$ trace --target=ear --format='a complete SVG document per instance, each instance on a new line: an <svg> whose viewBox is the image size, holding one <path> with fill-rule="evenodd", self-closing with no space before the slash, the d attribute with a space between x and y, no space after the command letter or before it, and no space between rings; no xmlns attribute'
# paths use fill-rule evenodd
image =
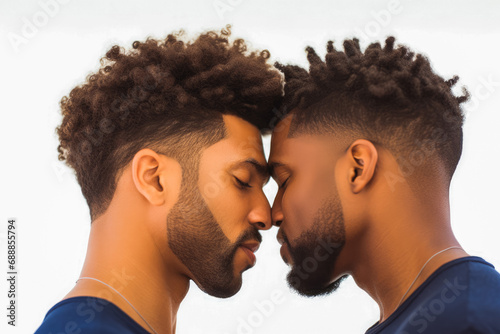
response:
<svg viewBox="0 0 500 334"><path fill-rule="evenodd" d="M132 161L132 175L134 184L137 189L152 206L159 206L165 204L166 196L166 189L164 172L166 168L163 157L150 149L142 149L136 153Z"/></svg>
<svg viewBox="0 0 500 334"><path fill-rule="evenodd" d="M376 148L371 141L363 139L359 139L352 143L347 152L349 160L349 181L352 192L356 194L362 191L370 182L373 178L378 160L378 153Z"/></svg>

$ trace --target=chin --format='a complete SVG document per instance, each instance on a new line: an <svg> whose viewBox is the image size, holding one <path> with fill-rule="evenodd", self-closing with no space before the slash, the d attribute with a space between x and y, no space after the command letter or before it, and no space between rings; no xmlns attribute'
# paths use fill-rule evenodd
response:
<svg viewBox="0 0 500 334"><path fill-rule="evenodd" d="M200 289L209 295L214 297L221 298L228 298L233 296L241 290L242 284L242 279L240 274L238 277L234 277L231 281L226 284L219 284L219 285L208 283L203 285L196 281L195 282Z"/></svg>
<svg viewBox="0 0 500 334"><path fill-rule="evenodd" d="M287 276L287 280L289 287L302 296L308 297L325 296L330 294L334 292L339 288L341 284L349 275L345 275L332 282L318 277L311 279L299 279L292 270Z"/></svg>

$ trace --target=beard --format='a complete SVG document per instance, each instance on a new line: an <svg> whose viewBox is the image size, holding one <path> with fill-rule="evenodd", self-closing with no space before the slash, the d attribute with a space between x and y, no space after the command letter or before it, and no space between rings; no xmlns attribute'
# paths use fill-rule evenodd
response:
<svg viewBox="0 0 500 334"><path fill-rule="evenodd" d="M288 248L293 261L291 270L287 276L288 285L301 295L310 297L323 295L327 295L338 289L342 281L349 276L345 275L332 282L331 279L334 274L335 264L340 253L345 243L345 229L343 213L341 203L337 196L335 196L325 202L315 215L312 228L299 236L294 242L293 248L283 230L283 238Z"/></svg>
<svg viewBox="0 0 500 334"><path fill-rule="evenodd" d="M234 255L243 242L250 240L261 242L262 238L256 227L251 227L241 234L236 242L232 243L225 235L217 221L203 199L193 178L184 177L182 182L182 186L179 200L172 208L167 218L167 228L168 242L171 250L189 270L193 276L191 277L201 290L212 296L223 298L231 297L240 290L242 283L241 273L234 275Z"/></svg>

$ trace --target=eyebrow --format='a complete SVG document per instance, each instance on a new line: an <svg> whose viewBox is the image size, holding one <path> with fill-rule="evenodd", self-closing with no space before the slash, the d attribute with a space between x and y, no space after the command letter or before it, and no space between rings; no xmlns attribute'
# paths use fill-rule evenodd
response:
<svg viewBox="0 0 500 334"><path fill-rule="evenodd" d="M255 159L254 158L250 158L243 161L238 162L232 167L235 168L239 167L243 165L248 165L254 168L258 175L261 177L265 184L269 181L270 175L269 168L266 164L262 164Z"/></svg>

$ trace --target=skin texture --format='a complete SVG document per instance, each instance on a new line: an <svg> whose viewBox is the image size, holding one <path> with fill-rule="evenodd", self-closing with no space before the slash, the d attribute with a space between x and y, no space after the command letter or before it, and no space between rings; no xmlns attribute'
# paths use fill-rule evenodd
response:
<svg viewBox="0 0 500 334"><path fill-rule="evenodd" d="M352 275L356 283L376 301L380 308L380 321L384 321L392 313L426 261L435 253L451 246L460 246L451 231L448 196L449 184L443 180L444 171L432 169L422 180L419 173L404 179L395 158L389 151L366 140L344 132L322 135L298 135L290 138L288 135L293 114L293 110L273 131L269 161L273 177L280 187L272 208L273 225L279 226L278 239L283 244L281 254L292 267L291 273L297 272L297 266L310 268L309 276L317 275L314 281L317 285L305 292L306 296L333 292L345 275ZM461 249L452 249L437 256L430 261L407 295L406 299L433 271L443 264L457 258L469 255ZM297 243L307 235L308 240L316 239L316 243L310 243L308 250L303 247L299 251L316 260L317 269L310 263L294 263L292 255L298 252ZM417 181L424 185L425 193L413 185ZM332 250L327 259L328 248ZM329 265L328 271L322 265Z"/></svg>
<svg viewBox="0 0 500 334"><path fill-rule="evenodd" d="M283 220L277 238L282 245L281 254L284 261L292 265L292 269L287 278L289 285L300 293L307 296L327 293L336 289L342 278L331 281L332 269L345 242L345 224L334 175L328 172L329 168L334 162L328 154L322 156L322 152L328 150L329 146L310 137L304 137L302 141L285 141L288 134L290 116L273 132L270 165L274 171L273 176L280 187L274 203L274 218L275 223ZM295 155L294 151L300 151L299 155ZM285 218L282 212L288 212ZM332 247L321 247L326 244Z"/></svg>
<svg viewBox="0 0 500 334"><path fill-rule="evenodd" d="M125 296L158 333L175 333L177 309L188 291L190 278L204 290L215 295L226 297L236 293L241 285L243 271L255 265L250 250L241 247L242 241L248 248L257 247L261 239L258 231L271 228L270 206L261 188L269 179L260 134L257 128L238 117L224 115L227 137L202 151L197 170L184 168L175 160L146 149L139 151L121 175L112 201L106 212L92 223L87 254L80 277L93 277L108 283ZM95 296L113 302L147 330L148 326L120 296L107 287L98 282L90 280L80 280L64 299L76 296ZM183 238L189 238L189 243L178 242ZM213 264L221 271L213 271Z"/></svg>

